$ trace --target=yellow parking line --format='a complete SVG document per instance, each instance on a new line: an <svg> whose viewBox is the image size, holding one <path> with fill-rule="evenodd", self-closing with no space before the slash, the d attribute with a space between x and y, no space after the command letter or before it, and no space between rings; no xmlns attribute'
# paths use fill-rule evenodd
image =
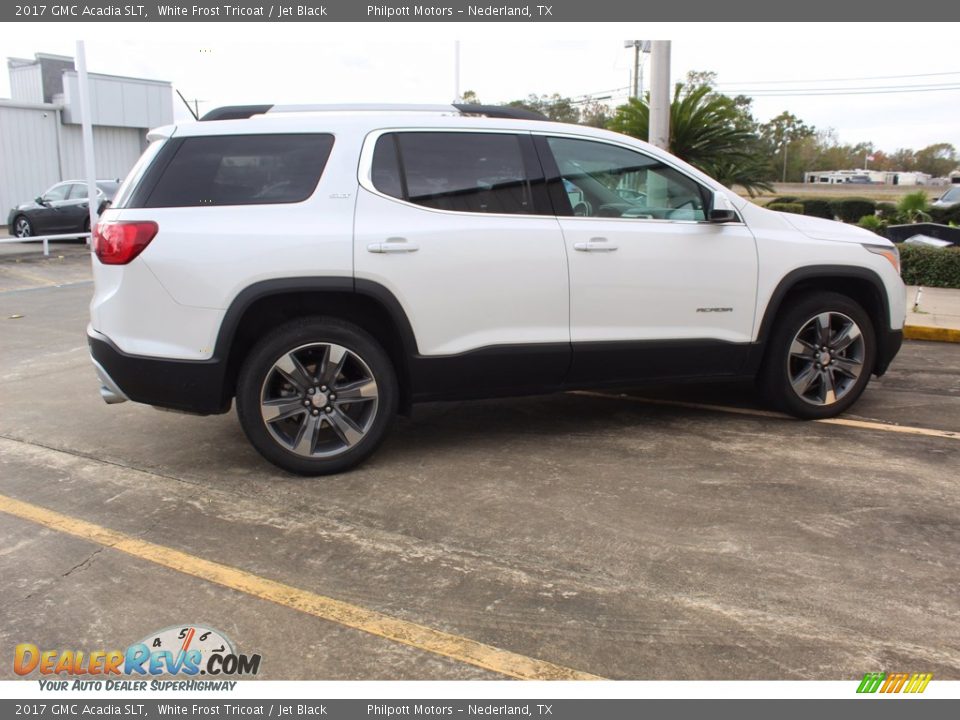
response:
<svg viewBox="0 0 960 720"><path fill-rule="evenodd" d="M515 653L459 636L407 621L268 579L231 567L146 541L38 506L0 495L0 511L8 514L127 554L189 575L335 623L517 679L544 680L590 680L603 679L598 676Z"/></svg>
<svg viewBox="0 0 960 720"><path fill-rule="evenodd" d="M613 394L589 391L575 391L570 394L632 401L640 403L706 410L734 414L792 420L792 416L777 412L747 408L661 399L646 398L621 394ZM810 421L810 422L897 433L960 440L960 432L933 429L843 418L828 418Z"/></svg>

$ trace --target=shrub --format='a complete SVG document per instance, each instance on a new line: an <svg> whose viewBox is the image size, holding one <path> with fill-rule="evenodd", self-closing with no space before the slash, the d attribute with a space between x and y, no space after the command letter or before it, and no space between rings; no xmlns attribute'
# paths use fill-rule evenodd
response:
<svg viewBox="0 0 960 720"><path fill-rule="evenodd" d="M782 212L804 215L804 207L801 203L791 202L793 203L783 202L774 202L767 205L767 209Z"/></svg>
<svg viewBox="0 0 960 720"><path fill-rule="evenodd" d="M960 247L938 248L915 245L899 244L898 248L901 256L902 278L906 284L931 287L960 288Z"/></svg>
<svg viewBox="0 0 960 720"><path fill-rule="evenodd" d="M879 235L883 235L883 231L886 226L885 222L881 218L874 214L862 216L857 223L859 227L869 230Z"/></svg>
<svg viewBox="0 0 960 720"><path fill-rule="evenodd" d="M930 221L930 202L925 190L919 190L908 194L901 197L897 204L897 208L900 213L901 217L905 222L914 223L924 221Z"/></svg>
<svg viewBox="0 0 960 720"><path fill-rule="evenodd" d="M862 217L875 214L876 206L874 201L863 198L849 197L851 198L841 198L830 201L830 207L833 213L843 222L852 223L858 222Z"/></svg>
<svg viewBox="0 0 960 720"><path fill-rule="evenodd" d="M780 196L782 197L777 197L771 200L769 204L790 204L799 202L798 198L794 196Z"/></svg>
<svg viewBox="0 0 960 720"><path fill-rule="evenodd" d="M877 214L886 220L891 221L897 221L899 213L895 204L888 202L878 202L875 209Z"/></svg>
<svg viewBox="0 0 960 720"><path fill-rule="evenodd" d="M952 224L960 225L960 204L947 207L934 207L930 208L929 213L934 222L942 224Z"/></svg>
<svg viewBox="0 0 960 720"><path fill-rule="evenodd" d="M803 215L818 217L832 220L835 217L829 201L825 199L815 198L798 200L804 207Z"/></svg>

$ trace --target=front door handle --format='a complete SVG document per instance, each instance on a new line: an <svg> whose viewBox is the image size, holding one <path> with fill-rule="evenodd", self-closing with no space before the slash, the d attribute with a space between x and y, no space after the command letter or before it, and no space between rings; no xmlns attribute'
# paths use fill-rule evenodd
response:
<svg viewBox="0 0 960 720"><path fill-rule="evenodd" d="M585 242L578 242L574 243L574 249L578 251L589 252L611 252L617 250L618 246L609 242L605 237L595 237Z"/></svg>
<svg viewBox="0 0 960 720"><path fill-rule="evenodd" d="M413 243L408 242L405 238L397 237L392 237L381 243L372 243L367 246L368 252L381 254L382 253L409 253L419 251L419 246Z"/></svg>

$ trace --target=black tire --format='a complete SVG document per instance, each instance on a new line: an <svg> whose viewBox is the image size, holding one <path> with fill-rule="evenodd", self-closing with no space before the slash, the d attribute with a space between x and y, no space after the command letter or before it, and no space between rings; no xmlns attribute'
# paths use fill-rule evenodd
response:
<svg viewBox="0 0 960 720"><path fill-rule="evenodd" d="M832 292L818 292L786 300L791 304L777 316L759 378L761 387L768 400L779 409L801 419L819 419L837 416L845 411L859 399L870 379L876 356L875 330L869 316L858 303L846 296ZM857 339L840 348L855 332L847 328L851 324L858 332ZM827 343L822 342L824 337L831 338Z"/></svg>
<svg viewBox="0 0 960 720"><path fill-rule="evenodd" d="M23 215L19 215L14 219L12 228L11 229L12 234L17 237L30 237L34 235L32 224L27 217Z"/></svg>
<svg viewBox="0 0 960 720"><path fill-rule="evenodd" d="M399 393L395 370L387 354L372 336L357 326L334 318L310 317L287 322L262 338L247 355L239 374L236 395L237 413L245 434L260 454L276 466L295 474L311 476L339 473L353 468L372 454L385 437L396 413ZM264 417L265 412L276 413L278 417L268 422ZM332 356L346 358L338 363L329 361ZM334 377L328 385L323 377Z"/></svg>

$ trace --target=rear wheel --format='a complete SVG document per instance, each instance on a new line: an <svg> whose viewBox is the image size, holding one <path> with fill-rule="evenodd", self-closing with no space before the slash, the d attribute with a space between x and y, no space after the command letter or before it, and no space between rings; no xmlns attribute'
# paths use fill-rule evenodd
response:
<svg viewBox="0 0 960 720"><path fill-rule="evenodd" d="M771 338L761 378L763 388L768 399L782 410L802 419L816 419L836 416L853 405L865 389L873 369L876 353L875 333L870 318L858 303L841 294L824 292L804 297L779 317Z"/></svg>
<svg viewBox="0 0 960 720"><path fill-rule="evenodd" d="M33 229L31 224L27 217L22 215L15 218L13 226L14 234L16 237L25 238L33 236Z"/></svg>
<svg viewBox="0 0 960 720"><path fill-rule="evenodd" d="M287 323L269 334L252 349L240 372L237 389L237 411L242 427L253 445L266 459L285 470L302 475L321 475L341 472L356 466L372 453L384 438L397 408L398 390L394 369L382 347L368 334L357 326L334 319L310 318Z"/></svg>

